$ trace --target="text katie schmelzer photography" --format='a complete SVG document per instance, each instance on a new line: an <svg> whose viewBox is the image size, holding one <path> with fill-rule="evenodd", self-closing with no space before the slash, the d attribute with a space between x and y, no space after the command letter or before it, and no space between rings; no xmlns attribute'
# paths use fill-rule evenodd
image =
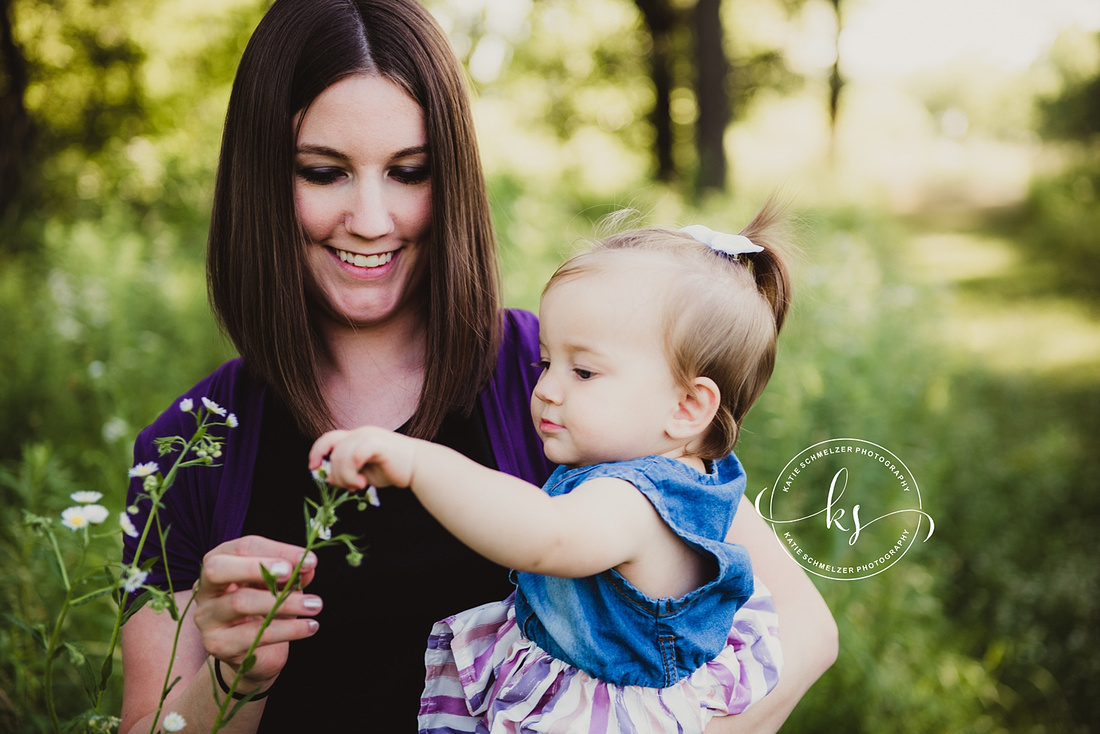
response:
<svg viewBox="0 0 1100 734"><path fill-rule="evenodd" d="M888 569L906 554L918 537L927 542L934 532L934 520L925 510L916 480L903 461L884 447L863 439L841 438L819 442L799 453L780 472L770 492L767 487L755 497L756 511L769 523L788 555L807 571L821 577L839 580L854 580L870 577Z"/></svg>

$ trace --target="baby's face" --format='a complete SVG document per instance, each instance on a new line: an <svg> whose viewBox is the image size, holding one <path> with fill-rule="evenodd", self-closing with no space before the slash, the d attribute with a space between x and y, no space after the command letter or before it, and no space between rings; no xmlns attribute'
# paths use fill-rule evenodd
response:
<svg viewBox="0 0 1100 734"><path fill-rule="evenodd" d="M543 370L532 396L532 415L549 459L557 463L578 466L676 452L681 447L665 433L681 400L681 391L675 382L662 346L659 306L652 297L656 284L635 272L621 273L587 273L554 285L545 295L540 306L540 365Z"/></svg>

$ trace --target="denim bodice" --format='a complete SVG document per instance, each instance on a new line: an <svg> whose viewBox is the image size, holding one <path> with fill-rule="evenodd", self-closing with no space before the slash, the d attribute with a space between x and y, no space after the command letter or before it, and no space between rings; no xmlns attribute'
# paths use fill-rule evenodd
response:
<svg viewBox="0 0 1100 734"><path fill-rule="evenodd" d="M615 477L630 482L646 496L672 530L690 546L716 560L719 571L713 580L677 599L648 597L614 569L584 578L559 578L517 571L516 618L524 635L550 654L608 683L662 688L670 686L711 660L724 648L736 612L753 592L753 578L748 552L744 547L724 541L745 487L745 475L737 458L732 454L711 464L709 473L701 473L679 461L660 456L577 468L558 467L543 487L552 496L566 494L584 482L599 477Z"/></svg>

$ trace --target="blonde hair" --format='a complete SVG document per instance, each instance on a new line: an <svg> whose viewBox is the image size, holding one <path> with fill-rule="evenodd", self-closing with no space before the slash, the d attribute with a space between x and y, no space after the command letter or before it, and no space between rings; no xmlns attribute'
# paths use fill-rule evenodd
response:
<svg viewBox="0 0 1100 734"><path fill-rule="evenodd" d="M740 233L764 250L730 257L682 232L655 228L634 229L609 236L562 264L546 284L543 295L559 283L593 273L620 271L628 267L659 268L663 292L652 295L663 300L661 328L667 359L676 382L688 388L696 377L710 377L720 389L720 403L716 416L699 441L688 449L703 459L719 459L734 450L743 418L762 393L772 373L775 362L777 337L786 317L791 297L791 281L786 259L792 247L779 228L784 219L784 208L771 198Z"/></svg>

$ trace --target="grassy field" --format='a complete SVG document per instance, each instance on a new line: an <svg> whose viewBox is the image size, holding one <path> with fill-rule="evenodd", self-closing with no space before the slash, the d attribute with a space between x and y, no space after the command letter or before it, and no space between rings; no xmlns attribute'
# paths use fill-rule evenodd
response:
<svg viewBox="0 0 1100 734"><path fill-rule="evenodd" d="M1088 731L1100 710L1089 689L1100 672L1096 623L1100 565L1088 542L1100 514L1094 477L1100 475L1100 316L1072 268L1073 288L1048 273L1037 283L1034 241L1005 213L941 212L900 219L865 207L803 210L798 299L772 383L746 424L740 450L755 494L793 454L826 437L857 436L886 445L911 466L938 529L890 571L856 583L816 580L841 626L841 657L795 712L784 731L881 731L884 724L919 732ZM159 238L122 218L47 231L47 257L11 261L0 272L0 416L0 552L6 572L0 576L0 607L33 624L47 619L61 592L42 540L21 525L24 511L56 517L76 489L101 490L110 509L120 510L132 437L181 391L230 354L209 318L203 296L200 255L193 244ZM43 731L41 656L22 628L0 627L0 730ZM505 255L511 302L532 307L538 286L570 240L546 235L524 249L508 238ZM95 657L114 610L105 600L81 608L64 633ZM59 699L73 716L85 706L73 666L62 666ZM89 567L118 561L118 538L99 540ZM582 233L587 225L561 207L558 221ZM503 208L498 196L498 217L513 222L520 216ZM117 676L106 709L117 706Z"/></svg>

